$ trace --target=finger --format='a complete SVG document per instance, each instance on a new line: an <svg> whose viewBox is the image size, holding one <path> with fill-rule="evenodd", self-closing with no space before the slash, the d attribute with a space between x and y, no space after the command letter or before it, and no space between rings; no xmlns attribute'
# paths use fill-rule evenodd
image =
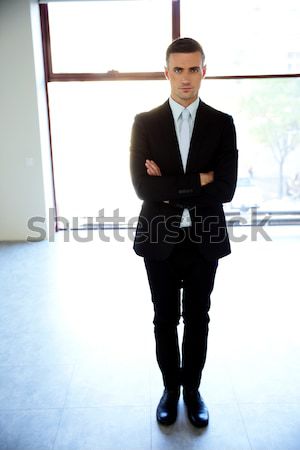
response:
<svg viewBox="0 0 300 450"><path fill-rule="evenodd" d="M158 176L159 174L155 171L151 169L148 169L147 171L148 175L154 176Z"/></svg>
<svg viewBox="0 0 300 450"><path fill-rule="evenodd" d="M146 162L145 164L147 171L147 172L149 175L153 175L155 172L155 170L151 164Z"/></svg>
<svg viewBox="0 0 300 450"><path fill-rule="evenodd" d="M154 168L158 168L157 169L159 168L157 164L156 165L155 161L151 160L146 160L146 164Z"/></svg>
<svg viewBox="0 0 300 450"><path fill-rule="evenodd" d="M151 162L146 161L145 164L146 169L148 174L151 174L153 169L152 168L151 164L149 163Z"/></svg>
<svg viewBox="0 0 300 450"><path fill-rule="evenodd" d="M151 169L150 168L148 169L147 170L148 175L154 176L155 174L155 172Z"/></svg>
<svg viewBox="0 0 300 450"><path fill-rule="evenodd" d="M146 160L145 165L147 169L147 173L150 175L159 176L161 175L161 172L159 167L154 161L150 160Z"/></svg>
<svg viewBox="0 0 300 450"><path fill-rule="evenodd" d="M157 175L156 170L150 165L146 165L146 167L148 175L154 176Z"/></svg>
<svg viewBox="0 0 300 450"><path fill-rule="evenodd" d="M148 159L145 163L145 165L148 169L155 170L155 164L153 164L153 162L149 160Z"/></svg>
<svg viewBox="0 0 300 450"><path fill-rule="evenodd" d="M160 175L160 171L159 168L153 168L152 171L155 176L159 176Z"/></svg>
<svg viewBox="0 0 300 450"><path fill-rule="evenodd" d="M157 176L161 175L161 172L159 166L153 161L151 161L151 166Z"/></svg>
<svg viewBox="0 0 300 450"><path fill-rule="evenodd" d="M153 170L157 170L158 166L154 163L156 162L150 161L146 161L146 167L151 168Z"/></svg>

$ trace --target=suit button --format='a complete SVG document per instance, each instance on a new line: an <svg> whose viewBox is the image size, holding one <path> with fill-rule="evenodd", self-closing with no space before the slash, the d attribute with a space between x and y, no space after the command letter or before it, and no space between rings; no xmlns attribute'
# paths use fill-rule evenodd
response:
<svg viewBox="0 0 300 450"><path fill-rule="evenodd" d="M191 189L182 189L178 190L178 193L181 194L189 194L193 192L193 190Z"/></svg>

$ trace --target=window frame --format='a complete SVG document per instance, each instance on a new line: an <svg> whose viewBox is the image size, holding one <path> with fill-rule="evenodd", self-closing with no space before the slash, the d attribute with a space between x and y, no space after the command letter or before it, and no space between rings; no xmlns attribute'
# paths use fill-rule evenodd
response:
<svg viewBox="0 0 300 450"><path fill-rule="evenodd" d="M39 4L40 12L42 36L46 82L90 81L109 81L144 80L161 80L165 79L164 72L129 72L109 71L105 73L88 72L78 73L71 72L57 73L53 73L51 53L51 40L49 23L48 6L47 4ZM224 75L206 76L206 79L219 80L249 79L280 78L295 78L300 77L300 73L286 73L276 74L268 73L270 74L248 75L238 75L234 74L230 75ZM168 0L172 2L172 40L180 37L180 0Z"/></svg>
<svg viewBox="0 0 300 450"><path fill-rule="evenodd" d="M51 41L49 21L48 6L47 4L40 4L40 10L41 26L43 46L45 73L46 81L50 82L87 81L109 81L144 80L161 80L165 79L164 72L129 72L109 71L105 73L85 72L81 73L73 72L57 73L53 72L51 52ZM180 0L168 0L172 2L172 41L180 36Z"/></svg>

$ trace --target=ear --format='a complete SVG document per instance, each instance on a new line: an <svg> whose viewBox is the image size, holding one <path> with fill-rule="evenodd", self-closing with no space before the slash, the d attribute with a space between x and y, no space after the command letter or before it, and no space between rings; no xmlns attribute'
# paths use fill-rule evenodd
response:
<svg viewBox="0 0 300 450"><path fill-rule="evenodd" d="M165 73L165 77L168 81L170 79L169 76L169 71L167 67L165 65L164 75Z"/></svg>
<svg viewBox="0 0 300 450"><path fill-rule="evenodd" d="M202 68L202 77L204 78L205 77L207 68L206 65Z"/></svg>

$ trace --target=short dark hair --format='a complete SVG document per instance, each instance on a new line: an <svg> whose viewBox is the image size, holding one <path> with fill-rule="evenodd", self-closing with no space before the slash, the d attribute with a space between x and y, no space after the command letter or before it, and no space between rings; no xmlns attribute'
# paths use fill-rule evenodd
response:
<svg viewBox="0 0 300 450"><path fill-rule="evenodd" d="M170 54L175 53L187 53L200 52L202 59L202 64L204 67L205 59L205 55L202 47L199 42L191 38L177 38L171 43L167 49L166 54L166 62L168 65L168 62Z"/></svg>

